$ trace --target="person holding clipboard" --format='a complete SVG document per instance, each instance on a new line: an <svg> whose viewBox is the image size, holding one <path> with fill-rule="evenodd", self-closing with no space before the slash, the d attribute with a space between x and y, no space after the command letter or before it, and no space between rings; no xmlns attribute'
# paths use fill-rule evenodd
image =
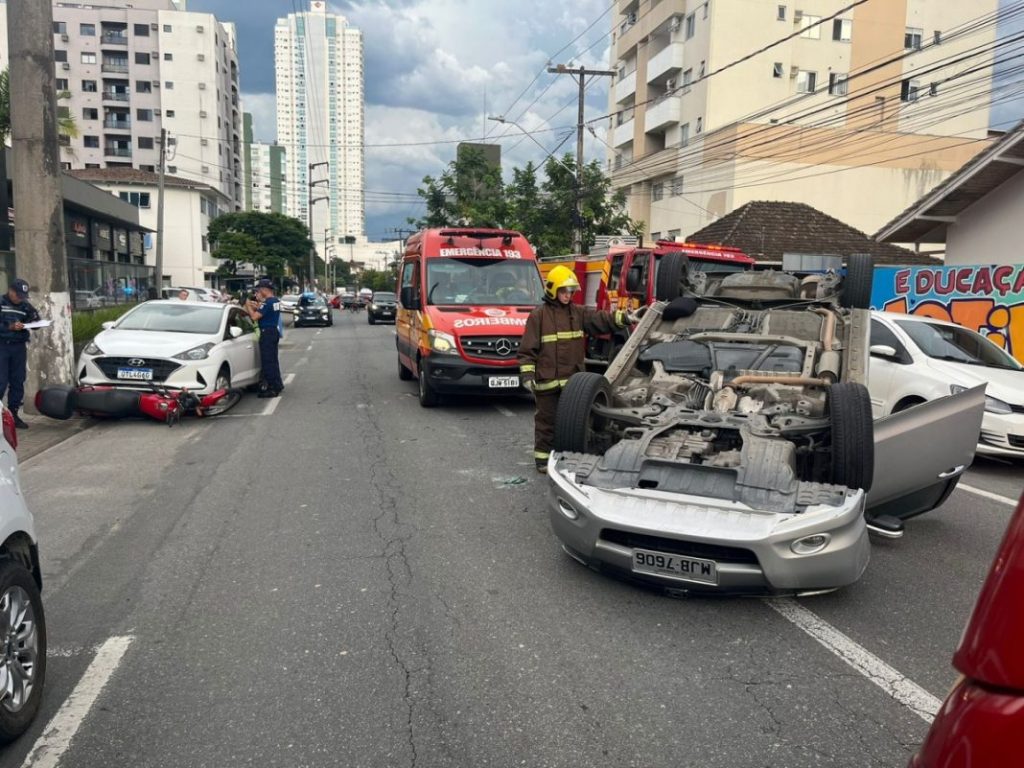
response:
<svg viewBox="0 0 1024 768"><path fill-rule="evenodd" d="M30 426L22 420L19 413L24 397L24 384L26 376L27 346L30 338L29 327L41 327L39 313L28 301L29 283L21 278L13 280L6 294L0 298L0 399L7 394L7 405L11 412L17 429L26 429Z"/></svg>

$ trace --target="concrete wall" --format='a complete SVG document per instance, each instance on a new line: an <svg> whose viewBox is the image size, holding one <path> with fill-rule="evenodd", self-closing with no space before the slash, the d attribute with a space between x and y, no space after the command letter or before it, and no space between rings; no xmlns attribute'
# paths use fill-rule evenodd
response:
<svg viewBox="0 0 1024 768"><path fill-rule="evenodd" d="M1007 265L1024 263L1024 248L1021 237L1021 223L1024 219L1024 169L1007 182L969 208L947 230L945 263L953 265L970 264L990 264Z"/></svg>

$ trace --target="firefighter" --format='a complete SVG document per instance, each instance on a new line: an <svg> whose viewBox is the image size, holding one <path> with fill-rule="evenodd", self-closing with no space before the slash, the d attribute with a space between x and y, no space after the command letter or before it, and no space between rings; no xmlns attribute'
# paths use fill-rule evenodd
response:
<svg viewBox="0 0 1024 768"><path fill-rule="evenodd" d="M620 310L612 312L593 309L571 302L580 285L572 270L559 264L548 273L544 286L544 300L528 317L518 353L522 385L535 396L535 417L534 457L537 471L546 474L548 458L553 444L556 411L560 394L571 375L585 369L586 334L612 333L638 321L633 313Z"/></svg>

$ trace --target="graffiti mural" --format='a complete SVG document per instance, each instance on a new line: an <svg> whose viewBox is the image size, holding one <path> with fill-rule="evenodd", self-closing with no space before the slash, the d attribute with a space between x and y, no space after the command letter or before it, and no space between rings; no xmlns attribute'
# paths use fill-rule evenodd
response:
<svg viewBox="0 0 1024 768"><path fill-rule="evenodd" d="M1011 265L975 265L923 267L875 267L871 308L950 321L979 332L1004 349L1020 361L1024 363L1024 264Z"/></svg>

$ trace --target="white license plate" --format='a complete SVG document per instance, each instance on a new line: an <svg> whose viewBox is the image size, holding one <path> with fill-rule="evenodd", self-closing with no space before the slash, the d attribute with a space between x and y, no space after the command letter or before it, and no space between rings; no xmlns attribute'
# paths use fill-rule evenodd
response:
<svg viewBox="0 0 1024 768"><path fill-rule="evenodd" d="M633 549L633 572L657 575L667 575L686 580L713 585L718 585L716 562L707 560L687 557L673 554L641 549Z"/></svg>
<svg viewBox="0 0 1024 768"><path fill-rule="evenodd" d="M517 388L520 384L519 376L492 376L488 378L488 388Z"/></svg>
<svg viewBox="0 0 1024 768"><path fill-rule="evenodd" d="M137 380L148 381L153 379L153 369L131 368L118 368L117 378L124 380Z"/></svg>

